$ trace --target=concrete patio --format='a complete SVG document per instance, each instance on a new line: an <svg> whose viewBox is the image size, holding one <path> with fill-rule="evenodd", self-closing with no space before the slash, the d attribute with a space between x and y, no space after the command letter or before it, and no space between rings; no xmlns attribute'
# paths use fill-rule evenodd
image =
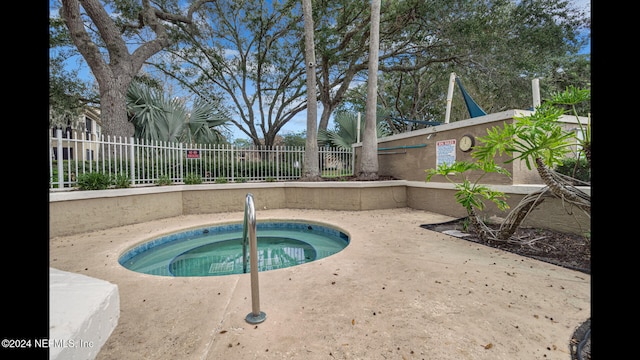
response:
<svg viewBox="0 0 640 360"><path fill-rule="evenodd" d="M591 279L588 275L420 228L421 224L442 222L454 219L446 215L408 208L354 211L291 209L257 209L257 220L307 220L337 227L350 234L351 242L346 249L332 256L299 266L259 273L260 307L267 319L258 325L248 324L244 318L252 311L250 274L191 278L161 277L133 272L120 266L117 259L126 249L156 236L192 227L242 221L243 211L177 216L50 239L50 268L85 275L117 285L120 311L117 325L98 354L96 359L378 359L436 359L440 360L481 359L556 359L571 360L569 342L574 331L591 316Z"/></svg>

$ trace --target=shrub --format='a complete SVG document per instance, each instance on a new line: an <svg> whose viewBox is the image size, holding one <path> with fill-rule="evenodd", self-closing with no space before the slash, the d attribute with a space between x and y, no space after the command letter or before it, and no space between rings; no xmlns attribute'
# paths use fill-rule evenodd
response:
<svg viewBox="0 0 640 360"><path fill-rule="evenodd" d="M80 190L101 190L106 189L111 186L113 182L111 177L107 174L96 172L90 172L88 173L84 173L79 175L77 179L77 185Z"/></svg>
<svg viewBox="0 0 640 360"><path fill-rule="evenodd" d="M155 183L160 186L171 185L172 183L172 182L168 175L164 174L166 175L162 175L157 179Z"/></svg>
<svg viewBox="0 0 640 360"><path fill-rule="evenodd" d="M128 175L120 174L116 175L113 179L113 183L115 186L115 188L129 188L131 184L131 180Z"/></svg>
<svg viewBox="0 0 640 360"><path fill-rule="evenodd" d="M575 158L564 158L562 165L558 165L555 167L555 171L564 175L566 175L581 181L590 183L591 170L589 166L588 161L584 158L580 158L579 160Z"/></svg>
<svg viewBox="0 0 640 360"><path fill-rule="evenodd" d="M187 184L201 184L202 182L202 178L199 174L193 173L188 173L184 178L184 183Z"/></svg>

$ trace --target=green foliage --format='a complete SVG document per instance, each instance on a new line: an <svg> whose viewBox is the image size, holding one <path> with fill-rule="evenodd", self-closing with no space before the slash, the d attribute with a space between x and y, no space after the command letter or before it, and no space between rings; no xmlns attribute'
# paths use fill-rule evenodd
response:
<svg viewBox="0 0 640 360"><path fill-rule="evenodd" d="M218 144L226 141L220 130L230 119L223 107L218 103L200 98L196 98L191 109L186 108L184 99L175 97L171 98L165 97L162 89L141 81L133 81L130 86L127 93L127 108L131 116L131 121L134 126L134 137L141 139L175 142L209 144Z"/></svg>
<svg viewBox="0 0 640 360"><path fill-rule="evenodd" d="M75 172L71 172L71 179L67 170L67 169L72 168L70 169L75 169L77 165L76 161L63 160L63 182L68 183L66 182L70 182L76 181ZM52 169L51 180L57 183L58 179L58 160L54 160L52 163ZM62 187L62 184L59 184L59 187Z"/></svg>
<svg viewBox="0 0 640 360"><path fill-rule="evenodd" d="M353 175L350 168L346 167L339 170L331 169L323 169L322 172L321 177L326 178L342 178L347 177L351 175Z"/></svg>
<svg viewBox="0 0 640 360"><path fill-rule="evenodd" d="M466 232L469 231L470 227L470 221L468 217L467 217L463 219L462 224L462 231Z"/></svg>
<svg viewBox="0 0 640 360"><path fill-rule="evenodd" d="M292 147L300 147L304 148L306 145L306 133L305 129L295 133L289 133L284 135L284 137L283 142L285 146Z"/></svg>
<svg viewBox="0 0 640 360"><path fill-rule="evenodd" d="M109 188L113 183L111 176L107 174L98 172L90 172L81 174L77 178L77 185L80 190L101 190Z"/></svg>
<svg viewBox="0 0 640 360"><path fill-rule="evenodd" d="M317 136L319 144L344 149L351 149L352 144L356 143L358 139L358 119L356 113L348 111L340 111L335 116L334 121L336 125L334 130L328 130L320 129ZM376 127L377 137L379 138L390 134L385 123L382 114L377 119ZM365 118L361 115L360 122L360 140L362 140L364 133Z"/></svg>
<svg viewBox="0 0 640 360"><path fill-rule="evenodd" d="M155 182L156 185L161 186L165 186L173 184L169 176L170 175L163 174L165 175L160 175L156 181Z"/></svg>
<svg viewBox="0 0 640 360"><path fill-rule="evenodd" d="M217 177L214 182L216 184L224 184L228 183L228 179L225 177Z"/></svg>
<svg viewBox="0 0 640 360"><path fill-rule="evenodd" d="M184 178L184 183L189 185L194 184L200 184L202 183L202 179L201 175L194 173L190 172L192 173L187 173Z"/></svg>
<svg viewBox="0 0 640 360"><path fill-rule="evenodd" d="M455 195L456 201L466 209L468 214L472 214L474 208L481 211L485 209L485 204L484 200L492 201L500 210L505 210L510 207L505 200L508 196L502 192L493 190L487 186L479 183L483 175L478 178L475 182L471 182L468 178L464 178L462 182L458 182L453 177L467 172L471 170L481 170L485 173L492 172L508 173L493 162L484 163L474 162L457 161L451 164L445 163L441 164L435 169L429 169L425 170L427 175L426 182L430 181L434 175L442 175L458 190Z"/></svg>
<svg viewBox="0 0 640 360"><path fill-rule="evenodd" d="M501 155L504 153L515 156L507 161L523 160L529 169L534 168L533 161L538 158L542 159L547 166L553 167L554 165L561 164L563 159L570 150L570 139L575 138L572 133L564 131L557 121L564 111L546 103L537 108L532 115L515 118L513 123L504 123L503 128L494 127L487 131L487 136L477 138L484 144L472 152L472 157L481 161L491 161L497 154Z"/></svg>
<svg viewBox="0 0 640 360"><path fill-rule="evenodd" d="M276 166L278 166L278 173L282 176L288 177L297 174L299 174L298 169L295 168L294 163L282 160L277 165L275 162L263 161L249 161L241 165L236 163L236 167L233 173L238 177L250 178L258 174L271 174L276 173ZM231 174L230 164L221 164L222 168L220 173L225 174Z"/></svg>
<svg viewBox="0 0 640 360"><path fill-rule="evenodd" d="M561 174L574 178L583 182L590 183L591 181L591 169L588 162L585 158L581 158L578 160L575 158L568 158L564 159L562 164L558 165L554 169L555 171Z"/></svg>
<svg viewBox="0 0 640 360"><path fill-rule="evenodd" d="M445 105L449 75L453 71L463 80L466 88L481 107L489 113L513 109L529 109L531 105L531 80L540 78L541 93L544 97L571 84L587 87L591 79L589 54L577 54L588 39L590 17L582 11L573 7L571 3L548 0L535 0L520 2L506 1L446 2L430 1L416 2L406 1L390 2L382 8L383 23L389 28L381 37L381 48L390 47L396 50L402 36L412 36L417 41L407 41L411 51L423 51L429 54L428 60L410 56L381 62L381 69L387 65L385 71L381 71L378 107L389 111L394 118L430 121L441 121L445 115ZM366 99L366 86L362 85L346 91L344 102L337 108L363 111ZM460 92L456 90L453 94L450 122L469 118ZM392 124L393 133L405 132L407 124ZM392 33L394 22L403 25L402 34ZM413 130L427 125L412 124ZM403 5L412 7L401 12ZM414 22L412 16L420 20Z"/></svg>
<svg viewBox="0 0 640 360"><path fill-rule="evenodd" d="M579 120L578 109L582 109L581 105L585 103L590 103L590 90L586 89L578 88L574 86L569 86L562 92L553 93L549 103L550 104L563 109L565 114L568 113L576 117L580 132L580 136L575 136L574 138L579 146L577 147L578 151L576 155L578 158L585 156L590 167L591 145L591 117L589 112L588 117L588 122L585 126Z"/></svg>
<svg viewBox="0 0 640 360"><path fill-rule="evenodd" d="M233 143L232 143L234 146L239 148L248 147L252 146L253 144L250 140L241 138L236 138L238 139L234 139Z"/></svg>
<svg viewBox="0 0 640 360"><path fill-rule="evenodd" d="M571 85L563 91L559 92L552 92L550 98L547 102L552 105L557 107L566 106L565 111L569 111L573 114L578 115L575 106L581 103L591 101L590 93L590 89L581 88Z"/></svg>
<svg viewBox="0 0 640 360"><path fill-rule="evenodd" d="M96 103L97 94L91 88L90 84L82 80L79 75L79 68L74 67L70 61L77 53L66 26L61 18L49 18L49 41L50 45L49 68L49 107L50 113L49 126L65 127L69 124L75 124L80 118L87 104Z"/></svg>
<svg viewBox="0 0 640 360"><path fill-rule="evenodd" d="M75 126L80 119L85 109L86 103L85 99L89 97L87 88L78 77L77 72L69 71L64 68L64 59L59 59L55 58L50 60L49 97L49 126L52 127L64 128L69 125Z"/></svg>
<svg viewBox="0 0 640 360"><path fill-rule="evenodd" d="M528 116L516 117L513 123L505 123L502 128L494 127L487 131L487 136L478 138L484 144L476 148L472 156L480 161L490 161L497 155L507 154L515 156L507 162L520 160L525 162L527 168L532 169L535 159L541 159L545 165L551 168L561 164L576 143L580 143L582 149L590 147L590 139L591 135L590 124L585 125L578 121L582 134L581 138L577 137L575 133L564 130L558 120L569 111L578 118L576 105L590 100L590 90L577 88L572 86L561 92L553 93L551 98L536 108L535 112Z"/></svg>
<svg viewBox="0 0 640 360"><path fill-rule="evenodd" d="M119 174L114 176L112 181L115 186L115 188L129 188L131 185L131 180L129 176L124 174Z"/></svg>

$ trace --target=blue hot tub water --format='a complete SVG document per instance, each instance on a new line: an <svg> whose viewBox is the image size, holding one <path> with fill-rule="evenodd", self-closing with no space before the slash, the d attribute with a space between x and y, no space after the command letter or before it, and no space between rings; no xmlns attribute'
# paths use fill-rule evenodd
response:
<svg viewBox="0 0 640 360"><path fill-rule="evenodd" d="M119 263L129 270L153 275L183 277L194 276L217 276L243 273L243 255L242 244L243 224L226 224L188 230L156 238L130 249L120 256ZM314 223L302 222L270 222L257 222L258 270L265 271L295 266L330 256L344 249L349 243L349 236L341 231L330 227ZM247 245L247 259L246 270L250 273L250 249Z"/></svg>

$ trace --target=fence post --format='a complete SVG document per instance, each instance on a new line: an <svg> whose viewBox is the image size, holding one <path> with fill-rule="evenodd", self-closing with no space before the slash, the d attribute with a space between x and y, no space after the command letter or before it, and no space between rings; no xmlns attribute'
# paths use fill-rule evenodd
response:
<svg viewBox="0 0 640 360"><path fill-rule="evenodd" d="M184 156L183 145L184 144L180 143L178 145L179 152L178 150L179 156L179 161L180 169L179 167L180 174L179 179L180 177L181 182L184 183Z"/></svg>
<svg viewBox="0 0 640 360"><path fill-rule="evenodd" d="M134 143L134 139L135 138L131 137L129 138L130 144L130 176L131 186L135 185L135 177L136 179L135 170L135 158L134 154L135 148Z"/></svg>
<svg viewBox="0 0 640 360"><path fill-rule="evenodd" d="M56 129L57 145L57 157L58 179L58 188L64 188L64 175L63 158L62 135L62 129Z"/></svg>
<svg viewBox="0 0 640 360"><path fill-rule="evenodd" d="M276 166L275 164L275 169L276 175L275 173L276 179L277 181L281 180L280 158L279 154L281 152L279 151L280 147L279 146L275 146L275 160Z"/></svg>
<svg viewBox="0 0 640 360"><path fill-rule="evenodd" d="M230 163L230 167L231 177L230 181L235 181L235 161L234 150L234 146L232 143L230 146L230 156L231 154Z"/></svg>
<svg viewBox="0 0 640 360"><path fill-rule="evenodd" d="M351 174L354 175L355 175L355 155L356 153L354 144L352 144L351 147L350 157L351 163Z"/></svg>

